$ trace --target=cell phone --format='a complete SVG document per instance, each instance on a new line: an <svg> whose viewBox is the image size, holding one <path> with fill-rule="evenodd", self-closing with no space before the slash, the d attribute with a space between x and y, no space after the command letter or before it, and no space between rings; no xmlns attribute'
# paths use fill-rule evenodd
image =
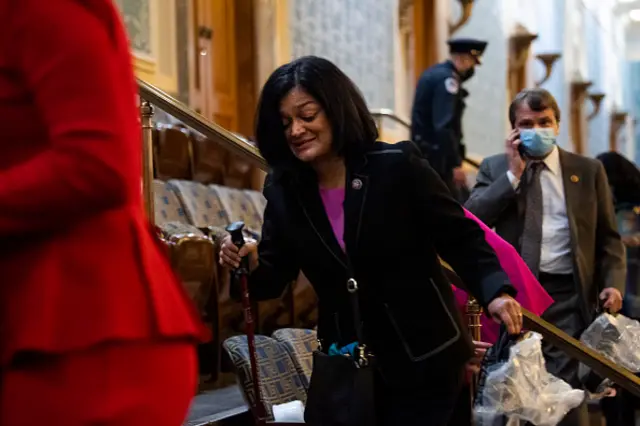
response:
<svg viewBox="0 0 640 426"><path fill-rule="evenodd" d="M519 136L520 142L521 142L518 146L518 150L520 157L524 159L526 156L526 152L525 148L522 143L522 139L520 135Z"/></svg>

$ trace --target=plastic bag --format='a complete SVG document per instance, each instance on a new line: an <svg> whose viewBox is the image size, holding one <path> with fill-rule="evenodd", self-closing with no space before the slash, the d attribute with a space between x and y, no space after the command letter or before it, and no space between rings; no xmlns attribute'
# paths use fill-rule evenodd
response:
<svg viewBox="0 0 640 426"><path fill-rule="evenodd" d="M486 426L530 424L541 426L556 426L570 410L580 405L585 398L585 391L572 389L570 385L547 372L541 348L542 337L537 333L526 333L525 338L510 347L508 361L502 363L488 373L484 382L482 393L476 402L475 411L476 424Z"/></svg>
<svg viewBox="0 0 640 426"><path fill-rule="evenodd" d="M614 316L608 313L604 313L597 317L595 321L585 330L581 337L581 341L586 345L598 352L612 361L635 373L640 372L640 322L621 315Z"/></svg>

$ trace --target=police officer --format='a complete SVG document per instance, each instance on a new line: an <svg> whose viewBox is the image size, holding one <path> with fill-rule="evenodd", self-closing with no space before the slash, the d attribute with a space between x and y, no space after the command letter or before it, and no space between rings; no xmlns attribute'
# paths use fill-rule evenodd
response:
<svg viewBox="0 0 640 426"><path fill-rule="evenodd" d="M466 177L462 167L462 161L465 155L465 148L462 142L462 114L465 106L463 94L469 94L460 85L473 76L477 65L481 64L481 56L486 48L488 42L472 39L454 39L448 41L450 52L450 59L445 62L437 64L423 72L417 86L412 111L412 120L411 136L431 165L440 175L450 188L455 197L460 197L459 188L466 187Z"/></svg>
<svg viewBox="0 0 640 426"><path fill-rule="evenodd" d="M459 144L459 148L460 158L463 159L466 157L466 146L464 143L464 139L462 125L462 119L466 105L465 99L469 96L469 92L464 87L460 87L456 112L457 122L454 131L458 136ZM466 179L464 184L453 189L457 189L458 201L463 204L466 202L470 195L470 191L466 184Z"/></svg>

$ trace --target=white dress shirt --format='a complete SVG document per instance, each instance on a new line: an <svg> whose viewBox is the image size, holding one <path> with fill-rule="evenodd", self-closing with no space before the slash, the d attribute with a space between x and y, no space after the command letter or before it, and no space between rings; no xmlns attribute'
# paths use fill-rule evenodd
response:
<svg viewBox="0 0 640 426"><path fill-rule="evenodd" d="M573 270L571 250L571 239L560 160L558 147L554 147L553 151L544 159L545 166L540 174L543 202L542 241L541 245L540 268L541 272L557 274L571 274ZM520 182L511 171L507 171L508 179L516 190Z"/></svg>

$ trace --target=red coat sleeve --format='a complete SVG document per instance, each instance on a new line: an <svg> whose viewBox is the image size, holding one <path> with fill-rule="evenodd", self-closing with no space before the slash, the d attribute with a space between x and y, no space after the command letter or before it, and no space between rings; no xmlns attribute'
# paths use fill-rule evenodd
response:
<svg viewBox="0 0 640 426"><path fill-rule="evenodd" d="M15 59L14 66L19 76L17 80L33 103L33 125L42 127L43 141L13 141L42 147L37 155L0 172L0 236L50 230L66 226L85 217L125 204L133 192L132 185L140 189L138 159L134 154L139 147L140 129L137 124L134 84L126 39L115 12L107 1L52 0L20 0L9 23L12 28L12 53ZM97 11L91 4L101 6Z"/></svg>

